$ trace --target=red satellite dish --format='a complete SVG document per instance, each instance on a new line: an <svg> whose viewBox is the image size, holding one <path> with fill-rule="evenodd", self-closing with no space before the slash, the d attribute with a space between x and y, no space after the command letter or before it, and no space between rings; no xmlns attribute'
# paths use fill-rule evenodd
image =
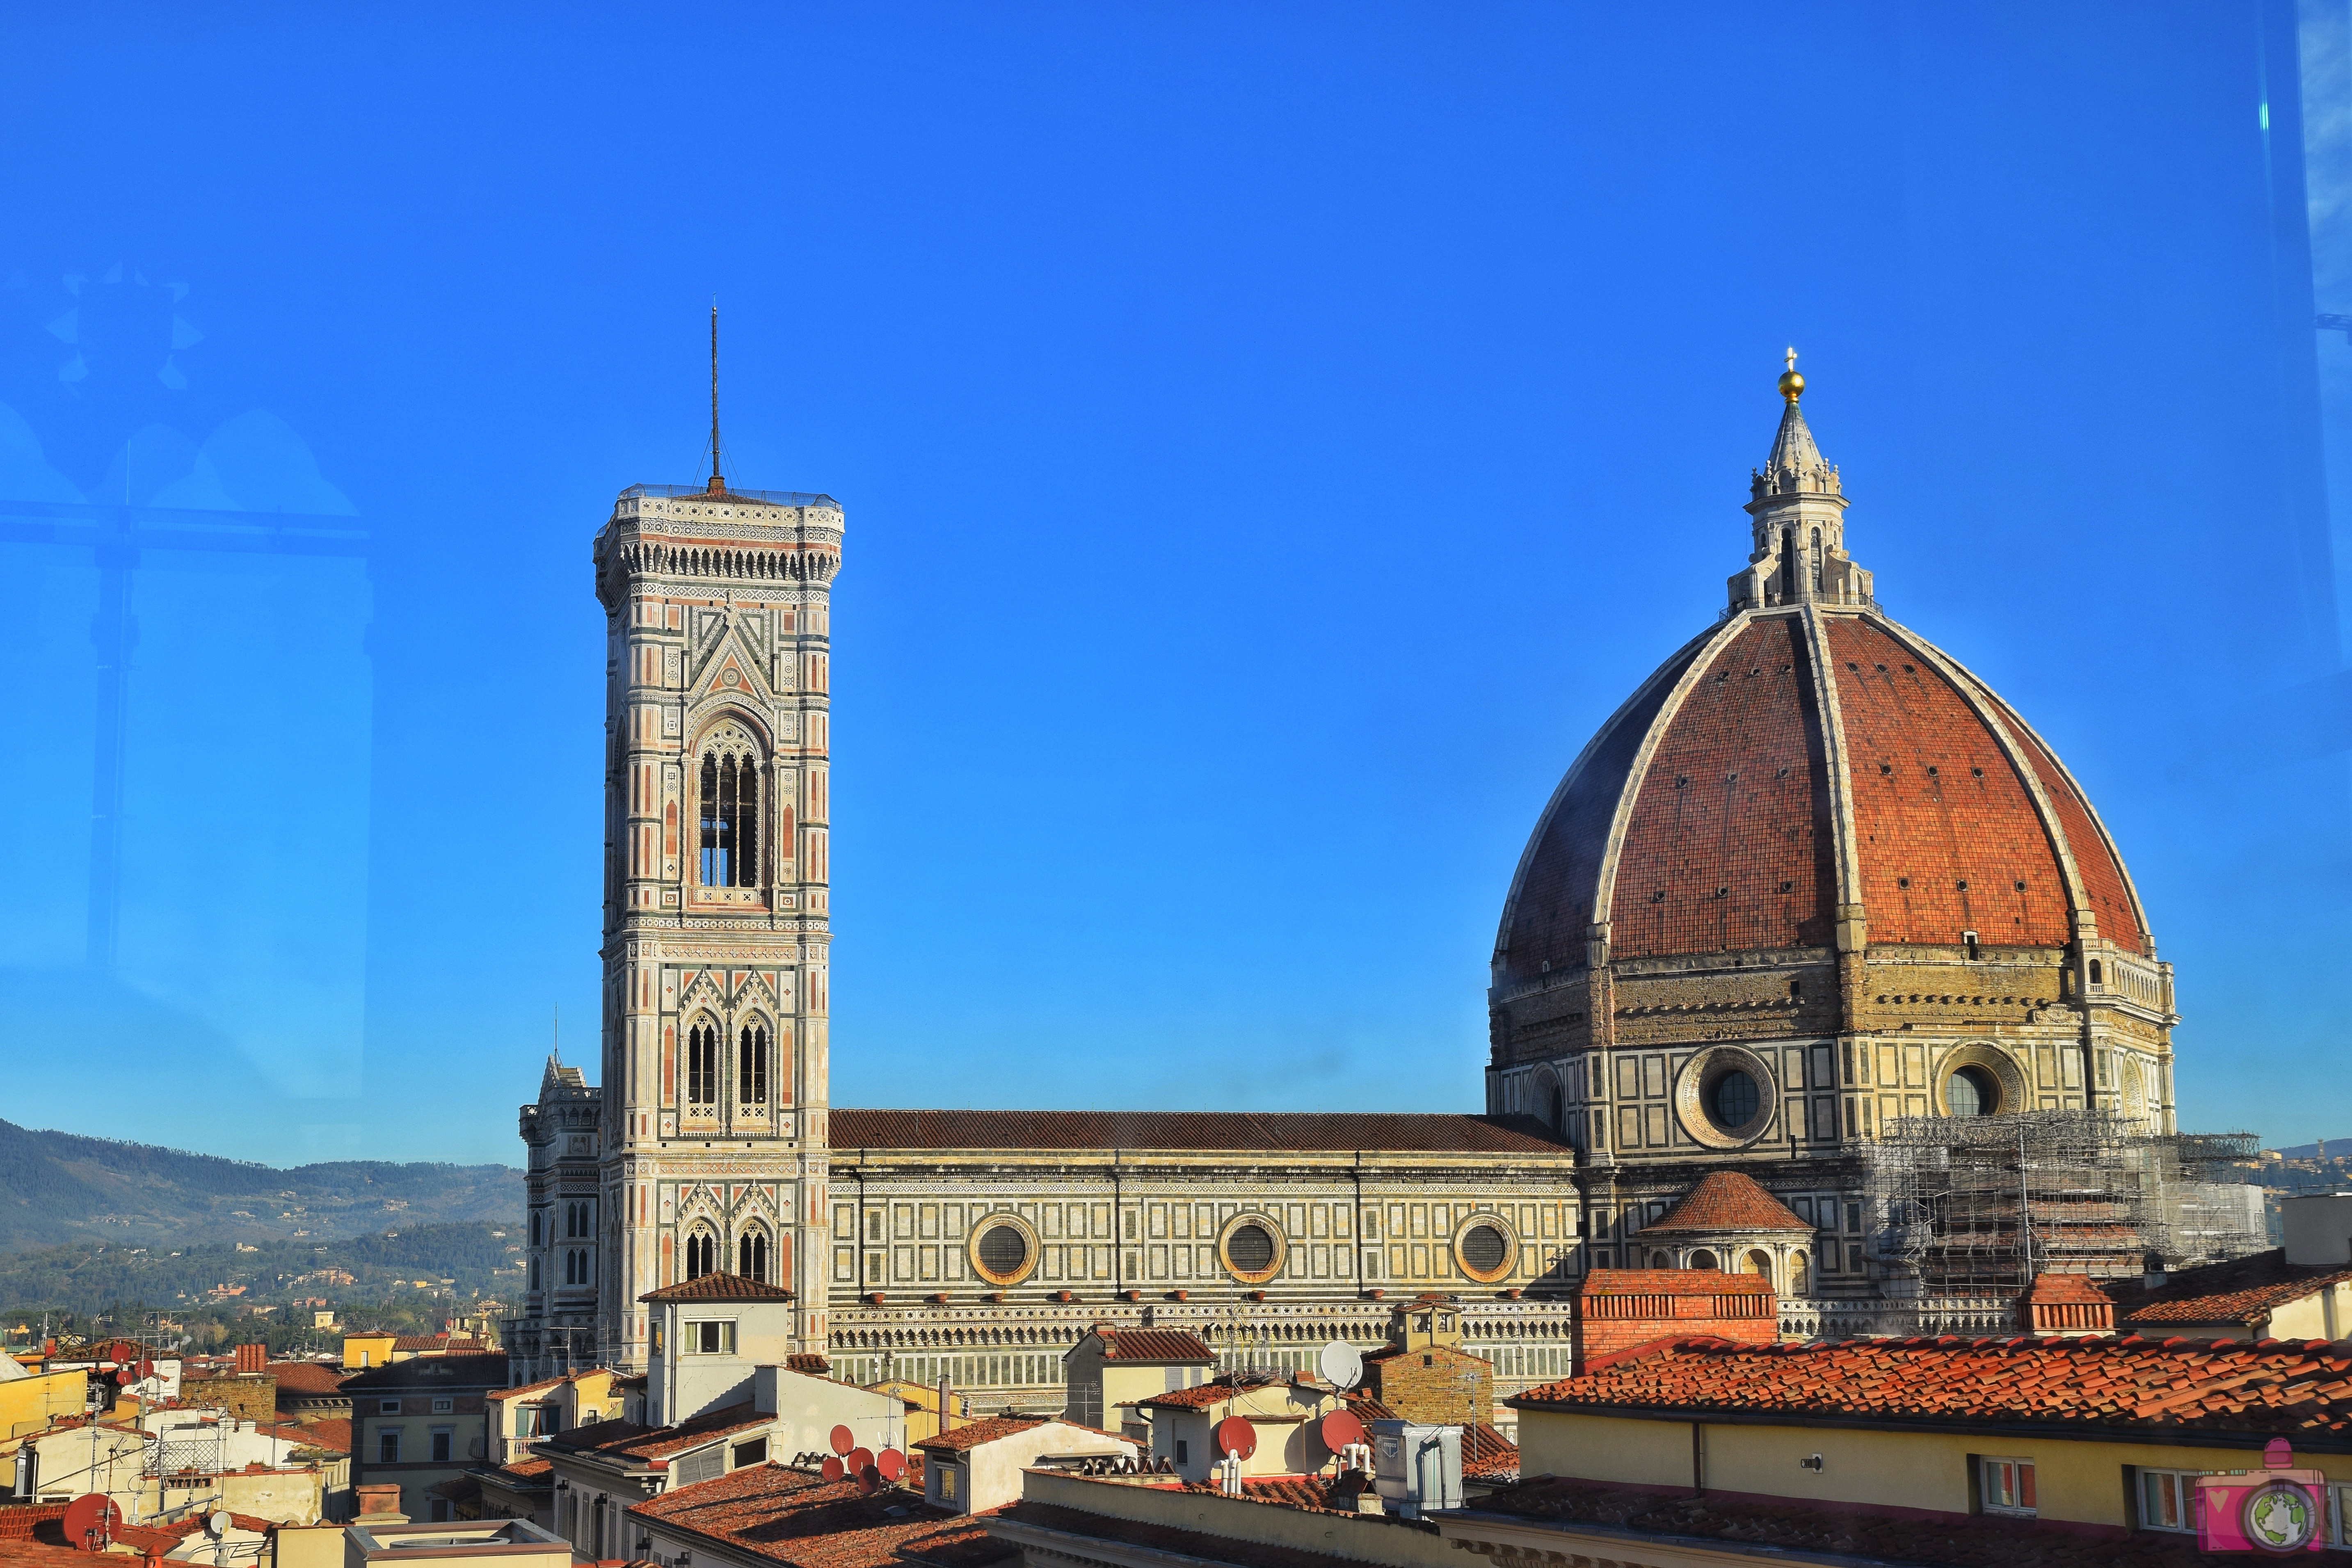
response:
<svg viewBox="0 0 2352 1568"><path fill-rule="evenodd" d="M142 1380L153 1377L155 1373L154 1363L149 1359L143 1359L138 1363L138 1376Z"/></svg>
<svg viewBox="0 0 2352 1568"><path fill-rule="evenodd" d="M62 1530L68 1543L76 1548L89 1550L108 1542L123 1522L123 1516L119 1506L104 1494L86 1493L75 1500L67 1510L62 1521Z"/></svg>
<svg viewBox="0 0 2352 1568"><path fill-rule="evenodd" d="M885 1480L895 1482L906 1472L906 1457L899 1451L891 1447L886 1447L876 1456L876 1467Z"/></svg>
<svg viewBox="0 0 2352 1568"><path fill-rule="evenodd" d="M872 1452L860 1446L844 1457L851 1474L859 1474L875 1465L875 1457Z"/></svg>
<svg viewBox="0 0 2352 1568"><path fill-rule="evenodd" d="M119 1367L113 1375L118 1384L128 1385L135 1380L137 1374L133 1366L126 1364Z"/></svg>
<svg viewBox="0 0 2352 1568"><path fill-rule="evenodd" d="M1322 1418L1319 1427L1321 1436L1327 1449L1336 1455L1347 1447L1365 1442L1365 1430L1360 1419L1348 1410L1335 1410Z"/></svg>
<svg viewBox="0 0 2352 1568"><path fill-rule="evenodd" d="M140 1347L131 1342L117 1341L108 1347L107 1358L119 1362L134 1362L139 1356Z"/></svg>
<svg viewBox="0 0 2352 1568"><path fill-rule="evenodd" d="M1247 1420L1237 1415L1228 1417L1219 1423L1214 1429L1214 1440L1221 1454L1245 1459L1254 1454L1256 1444L1255 1429Z"/></svg>
<svg viewBox="0 0 2352 1568"><path fill-rule="evenodd" d="M854 1433L847 1426L836 1425L830 1432L830 1447L835 1455L847 1456L856 1446Z"/></svg>
<svg viewBox="0 0 2352 1568"><path fill-rule="evenodd" d="M836 1481L842 1479L846 1472L842 1460L837 1457L829 1456L824 1459L821 1468L821 1475L825 1481Z"/></svg>
<svg viewBox="0 0 2352 1568"><path fill-rule="evenodd" d="M869 1463L858 1472L857 1479L861 1494L871 1495L879 1489L882 1483L878 1470Z"/></svg>

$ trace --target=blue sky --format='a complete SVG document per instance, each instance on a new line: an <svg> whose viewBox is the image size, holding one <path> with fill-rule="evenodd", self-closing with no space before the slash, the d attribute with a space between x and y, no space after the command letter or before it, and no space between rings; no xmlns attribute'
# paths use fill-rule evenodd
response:
<svg viewBox="0 0 2352 1568"><path fill-rule="evenodd" d="M1988 677L2075 768L2121 842L2179 979L2182 1120L2291 1142L2352 1133L2341 953L2352 930L2343 724L2312 688L2341 670L2303 331L2263 128L2263 13L2255 5L1284 6L64 9L12 19L0 102L0 500L45 525L118 500L364 531L366 554L145 551L131 571L119 915L110 967L89 963L100 575L85 543L0 535L16 596L0 900L0 1115L281 1163L341 1155L507 1161L560 1005L572 1058L594 1060L603 641L587 545L622 486L693 479L703 444L704 311L720 300L732 478L841 497L850 527L835 615L835 1101L841 1104L1479 1109L1493 922L1534 815L1595 723L1715 609L1745 546L1745 477L1769 444L1781 346L1801 348L1814 431L1847 477L1850 544L1896 615Z"/></svg>

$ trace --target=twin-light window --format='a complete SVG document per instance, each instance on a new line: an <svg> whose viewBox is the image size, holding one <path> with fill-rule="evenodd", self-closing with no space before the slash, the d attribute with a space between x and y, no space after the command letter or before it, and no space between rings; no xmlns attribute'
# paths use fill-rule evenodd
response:
<svg viewBox="0 0 2352 1568"><path fill-rule="evenodd" d="M685 1354L732 1354L735 1348L735 1325L732 1321L704 1321L685 1322L682 1339Z"/></svg>
<svg viewBox="0 0 2352 1568"><path fill-rule="evenodd" d="M1981 1509L1988 1513L2032 1516L2037 1509L2033 1462L2030 1460L1985 1457L1979 1459Z"/></svg>

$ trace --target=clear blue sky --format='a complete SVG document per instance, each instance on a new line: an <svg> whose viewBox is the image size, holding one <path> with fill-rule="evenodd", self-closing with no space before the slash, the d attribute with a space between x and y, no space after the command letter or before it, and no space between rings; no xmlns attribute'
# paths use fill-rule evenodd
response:
<svg viewBox="0 0 2352 1568"><path fill-rule="evenodd" d="M2294 1142L2352 1132L2344 954L2352 929L2343 723L2308 687L2339 670L2327 559L2312 545L2313 420L2282 310L2256 5L329 7L20 9L0 60L0 500L347 514L375 541L368 558L149 552L133 571L120 931L110 973L88 963L98 572L75 543L0 538L16 628L0 700L0 1116L284 1163L338 1155L507 1160L560 1003L571 1058L594 1061L603 645L587 548L620 487L695 478L703 442L704 311L720 300L732 478L841 497L850 527L835 605L835 1103L1478 1110L1493 922L1535 813L1592 728L1663 655L1711 618L1745 546L1745 478L1770 441L1782 344L1801 347L1812 426L1853 497L1848 539L1895 614L1990 678L2074 765L2120 839L2179 979L2182 1120Z"/></svg>

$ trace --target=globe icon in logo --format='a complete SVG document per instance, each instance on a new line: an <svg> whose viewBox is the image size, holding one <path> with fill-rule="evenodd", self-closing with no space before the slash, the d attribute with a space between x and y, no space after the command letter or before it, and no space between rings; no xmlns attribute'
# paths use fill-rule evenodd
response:
<svg viewBox="0 0 2352 1568"><path fill-rule="evenodd" d="M2241 1521L2246 1538L2273 1552L2294 1552L2307 1546L2313 1538L2316 1521L2309 1493L2292 1482L2273 1481L2252 1490L2242 1508Z"/></svg>

